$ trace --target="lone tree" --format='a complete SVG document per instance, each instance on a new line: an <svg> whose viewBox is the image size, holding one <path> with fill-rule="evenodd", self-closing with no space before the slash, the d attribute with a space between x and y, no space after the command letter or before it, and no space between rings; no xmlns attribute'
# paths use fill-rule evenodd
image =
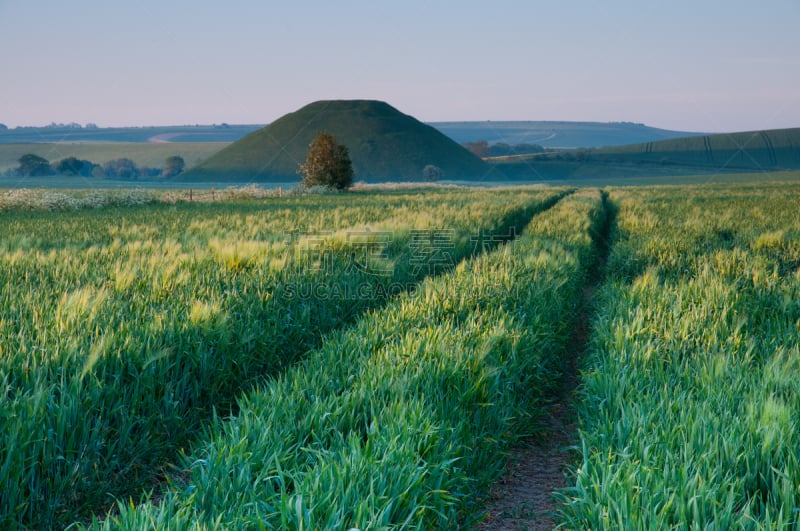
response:
<svg viewBox="0 0 800 531"><path fill-rule="evenodd" d="M442 169L436 165L428 164L423 169L423 176L424 180L429 181L437 181L443 179L444 173Z"/></svg>
<svg viewBox="0 0 800 531"><path fill-rule="evenodd" d="M352 185L354 174L351 161L347 147L337 142L334 136L322 130L310 144L307 155L306 162L301 164L298 173L305 175L300 184L305 187L322 186L331 189L343 190L348 188Z"/></svg>

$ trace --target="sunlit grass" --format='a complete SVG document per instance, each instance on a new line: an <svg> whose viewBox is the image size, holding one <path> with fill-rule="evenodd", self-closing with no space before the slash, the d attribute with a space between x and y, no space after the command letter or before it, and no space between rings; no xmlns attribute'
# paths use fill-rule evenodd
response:
<svg viewBox="0 0 800 531"><path fill-rule="evenodd" d="M354 326L332 334L301 363L240 398L238 414L229 419L217 418L198 447L183 458L186 471L158 503L119 503L118 511L92 527L143 529L155 524L166 528L239 529L440 529L469 524L480 513L474 501L502 471L504 450L517 437L535 428L541 400L553 390L573 319L594 254L593 234L603 224L604 212L599 192L589 191L562 199L556 206L534 217L520 239L461 264L453 271L422 283L418 289L363 317Z"/></svg>
<svg viewBox="0 0 800 531"><path fill-rule="evenodd" d="M564 523L569 529L681 529L693 527L715 529L797 529L800 503L800 450L797 438L800 415L800 388L797 370L800 363L800 263L797 259L800 190L795 184L756 187L618 190L610 195L619 206L617 241L608 263L609 280L601 289L590 354L586 363L581 404L582 456L573 474L574 487L564 491Z"/></svg>
<svg viewBox="0 0 800 531"><path fill-rule="evenodd" d="M525 190L505 191L434 190L407 194L357 193L341 195L272 197L201 203L169 203L156 199L145 205L117 202L102 208L75 207L50 209L45 191L26 197L31 209L20 202L0 216L0 527L60 528L108 506L113 497L134 494L153 486L216 413L225 417L237 409L236 396L268 376L277 375L320 344L324 335L353 321L364 312L386 305L390 295L412 288L431 272L442 273L483 249L471 236L480 233L507 235L564 194L564 190ZM436 253L409 242L421 218L426 226L453 231L450 262L428 268ZM352 267L364 243L346 239L350 228L388 231L392 238L373 244L365 268ZM329 233L340 234L338 242L302 253L297 242Z"/></svg>

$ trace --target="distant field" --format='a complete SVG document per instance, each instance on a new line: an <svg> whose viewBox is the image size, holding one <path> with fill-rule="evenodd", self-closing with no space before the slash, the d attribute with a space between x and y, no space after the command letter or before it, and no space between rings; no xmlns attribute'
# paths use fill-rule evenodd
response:
<svg viewBox="0 0 800 531"><path fill-rule="evenodd" d="M43 157L52 162L71 156L101 164L113 159L128 158L134 161L138 166L161 167L168 156L177 155L183 157L188 167L193 167L226 146L228 142L190 142L156 143L118 142L120 143L52 143L0 144L0 173L18 166L18 160L22 155L30 153Z"/></svg>
<svg viewBox="0 0 800 531"><path fill-rule="evenodd" d="M800 128L720 134L645 143L593 150L590 154L592 159L597 161L647 163L667 165L682 165L714 168L719 171L730 169L757 169L793 168L800 167Z"/></svg>
<svg viewBox="0 0 800 531"><path fill-rule="evenodd" d="M551 176L544 176L536 182L544 186L566 186L589 187L622 186L698 185L713 184L783 183L800 182L800 171L765 172L755 173L736 172L726 173L671 173L644 175L631 174L626 176L623 168L601 168L597 167L595 172L573 177L555 178ZM452 181L453 184L472 186L502 187L520 184L521 181L508 180L480 183L461 181Z"/></svg>
<svg viewBox="0 0 800 531"><path fill-rule="evenodd" d="M607 123L593 122L518 121L497 122L492 120L480 122L439 122L430 124L459 143L485 140L491 144L500 142L510 144L532 143L552 148L586 148L621 145L657 141L667 139L701 135L702 133L671 131L634 123L620 122Z"/></svg>
<svg viewBox="0 0 800 531"><path fill-rule="evenodd" d="M486 159L496 166L497 172L487 171L478 184L485 184L489 181L531 182L594 186L637 184L677 184L796 180L795 174L778 172L800 169L800 129L777 130L698 136L595 149L565 150L542 154ZM190 170L231 144L227 142L112 142L42 143L9 144L0 141L0 174L18 165L18 158L27 153L33 153L53 162L70 155L102 164L110 160L123 157L132 159L138 166L161 167L168 156L181 155ZM535 138L527 136L534 124L560 124L556 122L462 122L435 125L446 133L448 125L462 130L450 130L450 135L458 141L467 130L477 135L483 126L487 132L490 126L508 142L536 142ZM149 129L149 133L158 133L163 140L179 138L178 131L166 132L169 128L132 128L128 131ZM61 186L57 183L41 184L38 179L19 184L6 180L0 180L0 187L19 186ZM653 129L633 124L607 124L610 132L615 127L625 129ZM233 178L223 185L247 183L256 180L242 175L240 182ZM599 131L599 124L585 124L585 131ZM576 123L562 123L574 133L580 129ZM104 180L81 185L109 187ZM224 179L209 179L204 186L217 185ZM302 148L297 148L295 159L302 159ZM366 179L357 172L356 181ZM0 138L10 133L0 131ZM487 136L490 142L498 139Z"/></svg>
<svg viewBox="0 0 800 531"><path fill-rule="evenodd" d="M707 175L711 177L726 174L765 172L800 169L800 129L787 129L712 135L674 139L598 149L577 150L490 159L508 179L526 180L578 180L604 178L620 179Z"/></svg>
<svg viewBox="0 0 800 531"><path fill-rule="evenodd" d="M612 146L655 141L703 134L666 130L633 123L567 122L543 121L473 121L469 122L432 122L428 124L459 143L485 140L490 143L504 142L509 144L534 143L547 147L558 147L567 148ZM233 142L262 127L262 125L230 125L226 127L205 125L193 126L171 126L83 129L33 128L0 130L0 143L111 142L147 142L155 140L164 140L174 142Z"/></svg>
<svg viewBox="0 0 800 531"><path fill-rule="evenodd" d="M700 184L710 182L729 183L795 180L799 174L796 170L774 171L752 171L738 170L716 171L715 169L690 166L684 167L617 163L571 162L551 161L517 166L513 168L499 167L508 178L508 182L555 182L566 185L597 186L613 185L618 186L645 184Z"/></svg>
<svg viewBox="0 0 800 531"><path fill-rule="evenodd" d="M11 143L31 143L120 142L155 142L160 141L183 142L232 142L263 126L260 125L228 125L224 126L204 125L194 126L167 126L82 129L62 128L16 128L8 130L0 130L0 144Z"/></svg>

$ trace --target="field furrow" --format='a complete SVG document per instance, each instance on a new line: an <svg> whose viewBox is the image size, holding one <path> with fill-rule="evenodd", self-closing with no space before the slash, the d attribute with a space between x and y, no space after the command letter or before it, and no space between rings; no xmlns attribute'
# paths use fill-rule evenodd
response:
<svg viewBox="0 0 800 531"><path fill-rule="evenodd" d="M767 150L769 163L773 166L777 166L778 162L775 150L771 140L767 132L762 131L760 134Z"/></svg>
<svg viewBox="0 0 800 531"><path fill-rule="evenodd" d="M668 189L615 190L611 196L619 206L617 238L608 263L609 279L600 291L592 345L585 369L580 414L583 453L573 474L574 486L563 492L563 523L569 529L794 529L800 525L797 508L800 504L800 447L797 436L800 419L800 268L800 215L797 208L800 188L793 185L766 185L729 188L707 187Z"/></svg>
<svg viewBox="0 0 800 531"><path fill-rule="evenodd" d="M186 472L175 476L173 486L159 502L135 506L121 502L118 513L91 527L197 529L316 529L449 528L477 517L476 497L502 469L504 448L519 434L533 428L542 398L552 391L569 332L570 324L595 252L590 234L600 226L603 212L598 191L572 195L534 219L522 237L503 248L459 265L453 272L423 283L419 289L362 318L354 327L333 334L304 361L240 400L239 414L230 420L219 419L208 432L207 440L185 458Z"/></svg>
<svg viewBox="0 0 800 531"><path fill-rule="evenodd" d="M579 436L574 410L575 392L581 380L579 369L589 342L594 305L594 295L602 279L610 247L609 234L615 218L615 209L608 198L607 192L602 191L603 218L591 235L597 257L589 264L586 282L583 288L581 303L572 319L568 344L560 363L559 373L553 393L543 398L542 408L541 430L533 436L524 438L513 446L504 474L492 487L486 509L487 517L475 528L483 531L522 529L533 531L554 529L558 521L558 503L553 494L567 486L567 478L565 472L571 463Z"/></svg>
<svg viewBox="0 0 800 531"><path fill-rule="evenodd" d="M564 192L520 189L511 191L434 191L424 194L363 193L348 196L347 207L336 195L198 205L163 205L57 213L4 212L0 221L4 228L0 246L0 402L0 520L4 527L59 528L109 504L112 499L152 485L216 410L225 416L236 409L235 395L265 376L278 373L320 342L322 336L416 285L422 278L449 270L465 257L488 250L511 237L538 211L553 205Z"/></svg>

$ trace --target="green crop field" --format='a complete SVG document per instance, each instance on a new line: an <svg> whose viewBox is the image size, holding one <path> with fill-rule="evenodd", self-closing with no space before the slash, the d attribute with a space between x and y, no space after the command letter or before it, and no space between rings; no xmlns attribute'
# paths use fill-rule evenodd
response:
<svg viewBox="0 0 800 531"><path fill-rule="evenodd" d="M568 529L795 528L800 524L800 451L796 439L800 410L800 213L800 184L777 183L627 188L365 188L342 194L264 193L254 189L198 195L193 202L170 191L0 191L0 527L8 529L468 529L484 518L486 493L503 472L508 451L521 441L545 437L546 406L559 394L579 319L591 318L574 409L579 428L567 488L557 492L559 521Z"/></svg>
<svg viewBox="0 0 800 531"><path fill-rule="evenodd" d="M489 250L520 230L535 212L553 204L565 191L534 189L498 191L432 190L425 193L355 193L344 196L306 196L200 203L148 202L146 197L117 198L107 208L74 210L68 202L43 202L55 212L26 211L6 195L7 210L2 213L0 335L0 517L3 527L58 527L103 508L114 496L129 494L156 481L214 414L227 415L239 408L234 399L240 391L293 363L331 331L414 286L425 276L442 274L466 257Z"/></svg>
<svg viewBox="0 0 800 531"><path fill-rule="evenodd" d="M580 404L581 450L573 476L574 487L563 492L565 522L569 529L686 529L796 529L800 523L800 446L797 439L800 420L800 224L800 188L797 184L724 187L619 189L609 195L618 210L607 269L607 279L599 293L594 332L586 362Z"/></svg>

